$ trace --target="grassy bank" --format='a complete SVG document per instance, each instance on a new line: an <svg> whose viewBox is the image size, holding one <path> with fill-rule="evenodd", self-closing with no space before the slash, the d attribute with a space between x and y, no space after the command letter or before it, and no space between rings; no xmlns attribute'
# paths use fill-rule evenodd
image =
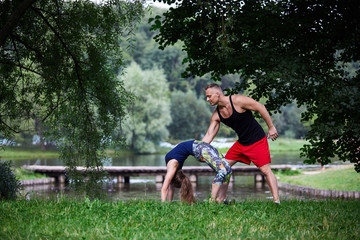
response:
<svg viewBox="0 0 360 240"><path fill-rule="evenodd" d="M20 168L16 168L14 171L15 176L20 180L37 179L44 178L48 178L48 176L43 174L37 173L35 173L31 171Z"/></svg>
<svg viewBox="0 0 360 240"><path fill-rule="evenodd" d="M46 151L39 149L33 148L35 149L22 149L17 147L15 148L7 147L4 149L0 150L0 158L3 159L9 159L13 160L20 159L34 159L39 158L46 159L57 158L59 157L59 153L57 151L53 150L46 150Z"/></svg>
<svg viewBox="0 0 360 240"><path fill-rule="evenodd" d="M307 141L298 139L279 138L275 141L270 141L272 140L268 139L269 147L271 153L276 153L287 152L287 153L291 152L295 152L299 153L301 147L302 149L303 145L307 143ZM229 149L229 148L220 148L219 150L224 156Z"/></svg>
<svg viewBox="0 0 360 240"><path fill-rule="evenodd" d="M315 174L308 174L302 173L298 175L294 176L289 176L288 174L276 173L279 181L292 184L304 186L311 187L319 189L338 190L349 191L360 191L360 173L358 173L354 170L354 166L350 165L337 168L328 169L324 171L321 171Z"/></svg>
<svg viewBox="0 0 360 240"><path fill-rule="evenodd" d="M283 138L281 137L274 141L273 141L270 139L268 139L269 147L271 152L300 152L300 148L302 148L304 144L307 144L308 142L304 140L299 139L295 139Z"/></svg>
<svg viewBox="0 0 360 240"><path fill-rule="evenodd" d="M169 204L164 204L158 201L131 201L127 202L79 201L6 201L0 202L0 239L7 239L323 239L360 239L360 220L359 201L290 201L284 202L279 206L269 202L238 202L233 205L226 205L210 204L203 202L191 206L176 202Z"/></svg>

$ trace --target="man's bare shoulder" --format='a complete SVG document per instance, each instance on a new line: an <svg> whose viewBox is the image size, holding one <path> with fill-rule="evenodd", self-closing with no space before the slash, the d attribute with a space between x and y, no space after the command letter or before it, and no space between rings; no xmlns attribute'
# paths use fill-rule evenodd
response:
<svg viewBox="0 0 360 240"><path fill-rule="evenodd" d="M217 111L217 109L215 109L211 117L211 121L218 121L219 123L220 119Z"/></svg>
<svg viewBox="0 0 360 240"><path fill-rule="evenodd" d="M233 102L234 103L238 105L246 104L247 102L251 100L251 98L244 95L234 95L231 97Z"/></svg>

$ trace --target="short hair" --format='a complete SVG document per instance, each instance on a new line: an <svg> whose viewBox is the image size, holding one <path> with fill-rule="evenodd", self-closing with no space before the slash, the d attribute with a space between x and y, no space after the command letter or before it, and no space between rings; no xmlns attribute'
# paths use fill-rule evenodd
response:
<svg viewBox="0 0 360 240"><path fill-rule="evenodd" d="M205 90L205 91L210 88L215 88L219 90L220 91L222 91L221 87L217 84L215 83L211 83L213 84L208 85L204 88Z"/></svg>

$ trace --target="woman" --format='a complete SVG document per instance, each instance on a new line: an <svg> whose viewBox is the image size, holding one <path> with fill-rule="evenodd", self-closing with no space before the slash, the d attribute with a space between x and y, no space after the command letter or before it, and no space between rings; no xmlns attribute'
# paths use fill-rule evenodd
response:
<svg viewBox="0 0 360 240"><path fill-rule="evenodd" d="M188 177L181 170L185 161L189 155L193 155L198 160L207 164L217 173L213 181L212 186L211 199L212 201L216 200L216 197L221 185L229 182L232 171L230 166L223 156L218 151L218 150L209 144L201 141L191 140L179 144L165 156L165 160L167 167L167 171L161 192L161 199L164 203L167 198L170 203L172 201L175 187L180 188L180 200L191 204L195 202L194 196L191 183Z"/></svg>

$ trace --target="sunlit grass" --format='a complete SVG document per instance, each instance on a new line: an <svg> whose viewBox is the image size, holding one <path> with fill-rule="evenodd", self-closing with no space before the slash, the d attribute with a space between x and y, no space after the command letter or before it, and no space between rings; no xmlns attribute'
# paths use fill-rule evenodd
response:
<svg viewBox="0 0 360 240"><path fill-rule="evenodd" d="M34 149L28 150L19 148L15 148L7 147L5 148L0 150L0 158L3 159L9 159L13 160L20 159L32 159L41 158L46 159L53 158L57 158L59 157L59 153L57 151L53 150L46 150L46 151L38 149Z"/></svg>
<svg viewBox="0 0 360 240"><path fill-rule="evenodd" d="M304 140L299 139L295 139L281 138L281 137L273 141L270 139L268 139L269 147L271 152L292 152L290 151L296 152L300 152L300 148L302 148L304 144L307 144L308 142Z"/></svg>
<svg viewBox="0 0 360 240"><path fill-rule="evenodd" d="M21 180L36 179L43 178L47 178L49 177L43 174L37 173L21 168L16 168L15 170L14 168L14 173L17 178L17 179Z"/></svg>
<svg viewBox="0 0 360 240"><path fill-rule="evenodd" d="M326 201L285 201L279 206L271 202L238 202L233 205L220 205L201 202L191 206L176 202L169 204L164 204L159 201L142 201L112 202L83 200L79 201L66 200L54 201L19 201L0 202L0 239L7 239L360 239L360 220L359 201L340 201L336 200Z"/></svg>
<svg viewBox="0 0 360 240"><path fill-rule="evenodd" d="M287 152L287 153L291 152L295 152L300 153L300 148L302 148L304 144L307 144L308 142L304 140L298 139L293 139L281 138L276 139L278 140L273 141L270 139L268 139L269 148L271 153ZM219 151L224 154L230 149L228 148L220 148ZM235 138L234 141L236 140Z"/></svg>
<svg viewBox="0 0 360 240"><path fill-rule="evenodd" d="M360 174L355 171L354 166L350 165L321 171L315 174L302 174L295 176L289 176L285 174L277 173L279 181L293 184L321 189L335 190L352 191L360 191Z"/></svg>

